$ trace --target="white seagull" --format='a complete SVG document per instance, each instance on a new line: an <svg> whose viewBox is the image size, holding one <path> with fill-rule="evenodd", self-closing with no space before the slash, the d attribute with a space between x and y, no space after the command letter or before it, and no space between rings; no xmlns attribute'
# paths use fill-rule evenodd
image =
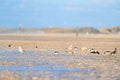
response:
<svg viewBox="0 0 120 80"><path fill-rule="evenodd" d="M21 47L20 45L19 48L19 52L21 53L25 52L24 51Z"/></svg>

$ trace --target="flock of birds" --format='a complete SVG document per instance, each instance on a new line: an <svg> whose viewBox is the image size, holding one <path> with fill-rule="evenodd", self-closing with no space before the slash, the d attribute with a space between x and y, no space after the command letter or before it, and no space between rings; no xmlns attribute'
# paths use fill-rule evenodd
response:
<svg viewBox="0 0 120 80"><path fill-rule="evenodd" d="M66 52L69 53L73 54L78 53L79 49L78 48L73 46L74 45L70 45L70 46L66 48ZM81 50L85 50L90 53L93 54L98 54L99 55L101 53L93 48L88 48L84 47L82 48L81 49ZM116 50L109 51L111 50L104 51L104 54L112 54L110 55L115 54L117 53L117 48L114 49ZM20 53L24 53L26 51L20 46L19 45L18 50ZM54 51L54 55L58 55L60 53L58 51ZM11 47L10 43L8 46L9 47ZM37 46L34 48L39 48Z"/></svg>
<svg viewBox="0 0 120 80"><path fill-rule="evenodd" d="M81 50L87 52L85 53L98 54L98 55L101 54L100 51L93 49L95 48L90 48L82 47ZM77 47L73 47L73 45L71 45L71 46L67 48L69 53L77 53L78 48ZM104 54L111 54L112 55L117 53L117 48L115 48L115 49L111 51L112 50L108 50L104 51L103 55Z"/></svg>

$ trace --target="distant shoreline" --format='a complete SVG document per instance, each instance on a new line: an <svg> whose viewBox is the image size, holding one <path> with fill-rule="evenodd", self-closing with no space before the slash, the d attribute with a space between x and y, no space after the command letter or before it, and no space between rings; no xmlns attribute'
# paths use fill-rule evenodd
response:
<svg viewBox="0 0 120 80"><path fill-rule="evenodd" d="M31 34L36 33L36 34L47 33L74 33L87 34L85 33L94 34L120 34L120 26L115 26L117 27L104 28L96 29L98 28L88 27L79 27L75 28L69 27L58 27L46 28L48 27L44 28L0 28L0 34L9 33L18 33L22 34L25 33L26 35L26 33L30 34L31 32Z"/></svg>

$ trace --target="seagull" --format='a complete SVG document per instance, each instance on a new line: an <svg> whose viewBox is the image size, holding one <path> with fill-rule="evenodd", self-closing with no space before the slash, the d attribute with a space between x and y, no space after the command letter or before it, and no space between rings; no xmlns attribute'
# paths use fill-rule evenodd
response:
<svg viewBox="0 0 120 80"><path fill-rule="evenodd" d="M66 48L68 53L72 54L71 53L73 54L74 53L73 49L73 45L70 45L70 46Z"/></svg>
<svg viewBox="0 0 120 80"><path fill-rule="evenodd" d="M25 52L24 51L21 47L20 45L19 48L19 52L21 53Z"/></svg>

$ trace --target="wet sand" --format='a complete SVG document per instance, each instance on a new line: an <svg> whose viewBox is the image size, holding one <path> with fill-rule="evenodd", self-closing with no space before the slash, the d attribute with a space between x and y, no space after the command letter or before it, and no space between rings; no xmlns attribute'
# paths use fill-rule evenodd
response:
<svg viewBox="0 0 120 80"><path fill-rule="evenodd" d="M3 80L119 80L120 78L120 50L119 51L120 45L120 35L100 35L102 34L94 35L96 34L82 35L82 34L77 37L73 34L42 34L38 35L32 34L8 34L10 35L2 34L4 35L0 35L0 79ZM83 48L93 48L99 51L101 55L95 54L91 54L85 50L81 49ZM77 47L77 51L73 54L67 52L69 50L65 49L71 45ZM116 48L118 49L117 53L113 55L108 54L110 55L103 54L105 50L109 50L113 51L115 47ZM23 53L19 53L18 48L20 45L26 51ZM56 50L58 53L56 56L54 53ZM11 44L11 47L7 46Z"/></svg>

